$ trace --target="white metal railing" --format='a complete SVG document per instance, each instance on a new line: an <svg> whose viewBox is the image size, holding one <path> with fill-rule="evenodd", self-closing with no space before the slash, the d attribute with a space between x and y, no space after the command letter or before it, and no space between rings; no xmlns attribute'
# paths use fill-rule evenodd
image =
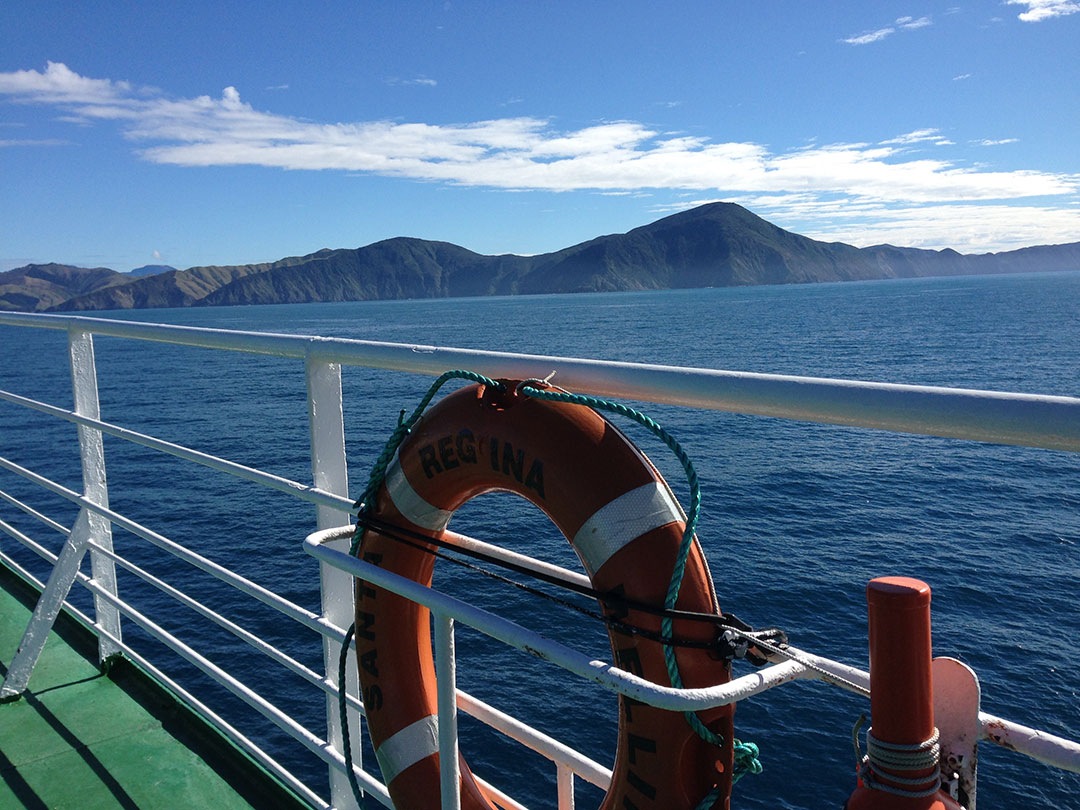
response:
<svg viewBox="0 0 1080 810"><path fill-rule="evenodd" d="M586 393L754 414L1080 452L1080 399L732 372L324 338L204 329L68 316L0 313L0 324L67 331L75 404L71 410L2 390L0 399L78 425L84 491L76 492L2 457L0 467L76 504L80 514L70 530L17 498L0 491L0 499L67 537L59 556L2 520L0 530L48 561L53 571L45 584L1 551L0 559L45 591L26 634L40 640L76 581L94 595L95 618L83 617L98 633L102 661L118 650L140 663L315 807L355 807L345 776L337 709L336 656L352 617L352 577L357 575L429 606L435 616L441 751L456 752L456 712L459 708L555 762L559 810L573 808L574 775L605 788L612 772L578 752L455 688L454 622L462 622L632 698L674 710L692 710L729 703L796 679L821 678L861 692L868 687L868 675L856 669L799 651L799 662L786 661L718 687L682 690L661 687L551 641L502 618L349 557L341 549L350 534L340 366L362 366L435 375L453 367L466 367L494 377L542 377L557 369L560 384ZM100 418L92 338L93 334L304 360L306 370L313 485L307 485L113 424ZM103 433L282 492L316 505L318 531L307 540L304 549L321 561L323 614L313 613L111 509L104 483ZM114 565L121 566L228 631L326 695L327 737L313 732L116 595ZM319 633L324 645L324 673L317 673L215 611L115 553L110 541L113 527L135 535ZM131 620L251 706L329 765L329 802L123 640L120 617ZM1080 771L1080 745L980 713L982 737L1070 770ZM550 573L584 581L581 575L452 533L451 540ZM9 694L24 689L37 654L32 643L10 667L2 689ZM457 808L457 756L443 756L444 807ZM385 786L356 766L357 779L374 798L390 806ZM354 679L347 688L354 740L363 709ZM492 786L482 783L506 809L522 806ZM77 570L84 554L92 556L92 577Z"/></svg>

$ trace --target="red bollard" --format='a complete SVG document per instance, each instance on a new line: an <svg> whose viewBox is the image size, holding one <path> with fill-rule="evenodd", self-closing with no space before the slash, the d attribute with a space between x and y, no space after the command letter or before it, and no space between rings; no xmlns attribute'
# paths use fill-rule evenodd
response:
<svg viewBox="0 0 1080 810"><path fill-rule="evenodd" d="M931 593L929 586L920 580L904 577L884 577L872 580L867 587L869 628L872 734L868 732L875 742L869 755L876 772L861 772L858 786L845 805L846 810L962 810L959 804L938 786L938 768L930 750L935 732L931 667L932 656L930 610Z"/></svg>

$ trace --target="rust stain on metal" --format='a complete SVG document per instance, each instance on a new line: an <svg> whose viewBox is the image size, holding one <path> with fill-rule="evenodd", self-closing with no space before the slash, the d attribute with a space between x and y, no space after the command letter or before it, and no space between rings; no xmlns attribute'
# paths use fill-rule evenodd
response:
<svg viewBox="0 0 1080 810"><path fill-rule="evenodd" d="M1009 741L1009 734L1003 723L999 721L991 721L985 725L984 732L991 741L1009 750L1017 750L1014 744Z"/></svg>
<svg viewBox="0 0 1080 810"><path fill-rule="evenodd" d="M540 651L528 645L524 645L523 650L528 653L543 660L549 660L547 655Z"/></svg>

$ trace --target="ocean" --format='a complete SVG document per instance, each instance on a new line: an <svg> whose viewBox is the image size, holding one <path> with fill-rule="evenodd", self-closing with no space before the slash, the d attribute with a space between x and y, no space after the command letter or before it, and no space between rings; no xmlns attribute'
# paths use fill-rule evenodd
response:
<svg viewBox="0 0 1080 810"><path fill-rule="evenodd" d="M801 649L867 667L865 584L876 575L921 577L933 588L934 654L958 657L980 673L983 710L1076 740L1080 732L1080 455L653 405L642 406L689 451L702 482L704 505L698 535L709 559L722 607L756 626L780 626ZM787 374L1080 396L1080 272L1068 273L629 293L161 310L97 314L134 320ZM310 479L304 373L301 362L97 337L95 341L103 419L301 481ZM314 526L313 506L106 436L106 458L112 508L313 609L318 609L318 570L300 544ZM737 734L760 745L764 772L735 786L734 808L840 808L855 784L851 729L867 702L820 683L800 683L743 702L736 712ZM459 628L459 687L608 762L613 755L617 715L614 695ZM168 601L128 572L120 572L120 593L304 721L320 729L326 708L318 692L281 673L219 629ZM411 410L431 381L423 376L346 367L343 379L351 490L359 494L375 457L404 407ZM316 637L119 530L114 541L121 552L318 669L322 654ZM598 656L610 655L602 627L490 580L440 561L435 584ZM979 806L1080 808L1080 779L985 743L980 748ZM72 400L64 333L0 326L0 388L65 406ZM468 503L451 528L571 567L579 566L568 545L537 510L509 495L490 495ZM554 766L463 717L461 747L474 770L534 808L555 806ZM81 479L74 427L0 402L0 454L76 489ZM325 779L325 766L128 622L124 637L165 661L170 671L312 782ZM0 487L70 526L73 508L0 470ZM632 426L619 425L640 443L683 498L687 490L677 464L663 446ZM61 537L2 503L0 517L55 549ZM598 806L602 793L578 780L578 808ZM42 567L4 534L1 546L41 573Z"/></svg>

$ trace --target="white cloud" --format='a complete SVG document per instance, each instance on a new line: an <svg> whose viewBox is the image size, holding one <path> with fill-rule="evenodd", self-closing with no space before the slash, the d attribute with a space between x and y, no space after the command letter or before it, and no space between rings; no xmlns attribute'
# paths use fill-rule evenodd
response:
<svg viewBox="0 0 1080 810"><path fill-rule="evenodd" d="M940 134L940 130L933 128L927 128L914 131L880 142L885 145L908 145L916 143L929 142L938 145L953 145L953 141L949 140Z"/></svg>
<svg viewBox="0 0 1080 810"><path fill-rule="evenodd" d="M757 195L731 198L781 226L822 241L838 241L862 247L878 244L889 244L930 249L952 248L965 253L990 252L1015 249L1035 244L1059 244L1080 240L1080 210L1042 205L1006 205L986 203L966 204L962 203L892 206L842 197L828 201L797 195Z"/></svg>
<svg viewBox="0 0 1080 810"><path fill-rule="evenodd" d="M917 19L910 16L903 16L895 20L894 24L840 40L847 44L862 45L880 41L895 33L899 30L914 30L932 25L932 18L924 16Z"/></svg>
<svg viewBox="0 0 1080 810"><path fill-rule="evenodd" d="M971 78L972 74L970 73L965 73L953 77L953 81L960 81L965 80Z"/></svg>
<svg viewBox="0 0 1080 810"><path fill-rule="evenodd" d="M933 23L929 17L924 16L917 19L906 17L899 18L896 22L903 30L913 30L929 26Z"/></svg>
<svg viewBox="0 0 1080 810"><path fill-rule="evenodd" d="M384 81L391 86L404 86L413 85L428 86L432 87L437 86L437 81L433 79L425 77L418 77L410 79L403 79L399 77L389 77Z"/></svg>
<svg viewBox="0 0 1080 810"><path fill-rule="evenodd" d="M28 70L0 74L0 93L12 95L18 100L63 104L85 103L90 104L102 104L114 102L131 94L133 89L128 82L113 82L107 79L93 79L80 76L61 63L48 62L44 73Z"/></svg>
<svg viewBox="0 0 1080 810"><path fill-rule="evenodd" d="M847 44L858 45L868 44L882 40L895 32L895 28L891 27L886 27L858 35L843 39L842 41Z"/></svg>
<svg viewBox="0 0 1080 810"><path fill-rule="evenodd" d="M288 84L278 84L280 85L267 86L265 89L268 91L282 91L290 89Z"/></svg>
<svg viewBox="0 0 1080 810"><path fill-rule="evenodd" d="M0 139L0 147L40 146L55 146L70 145L71 142L63 139L49 138L51 139Z"/></svg>
<svg viewBox="0 0 1080 810"><path fill-rule="evenodd" d="M152 251L152 257L156 260L161 260L163 257L159 250L156 249Z"/></svg>
<svg viewBox="0 0 1080 810"><path fill-rule="evenodd" d="M1015 143L1019 140L1016 138L1005 138L1001 139L983 139L976 142L978 145L987 146L1005 145L1006 144Z"/></svg>
<svg viewBox="0 0 1080 810"><path fill-rule="evenodd" d="M1027 10L1018 15L1019 19L1026 22L1037 22L1055 17L1069 15L1080 12L1080 3L1073 0L1006 0L1006 5L1015 5L1026 6Z"/></svg>
<svg viewBox="0 0 1080 810"><path fill-rule="evenodd" d="M66 116L96 125L115 121L144 160L180 166L250 165L295 170L330 170L504 190L590 191L608 193L662 190L765 198L785 211L833 212L835 199L845 199L844 212L958 205L971 212L973 204L1056 196L1074 198L1080 188L1079 176L1030 170L997 170L951 162L936 150L934 159L912 157L919 144L952 145L936 128L921 128L878 143L811 144L784 151L753 142L718 142L705 137L658 131L636 121L609 121L574 130L561 130L543 118L517 117L453 124L434 124L385 121L318 123L253 109L232 86L219 97L173 98L134 89L129 84L82 77L52 62L44 72L0 73L0 93L16 102L52 105ZM1074 238L1080 237L1080 227L1071 219ZM883 213L877 221L894 222Z"/></svg>

